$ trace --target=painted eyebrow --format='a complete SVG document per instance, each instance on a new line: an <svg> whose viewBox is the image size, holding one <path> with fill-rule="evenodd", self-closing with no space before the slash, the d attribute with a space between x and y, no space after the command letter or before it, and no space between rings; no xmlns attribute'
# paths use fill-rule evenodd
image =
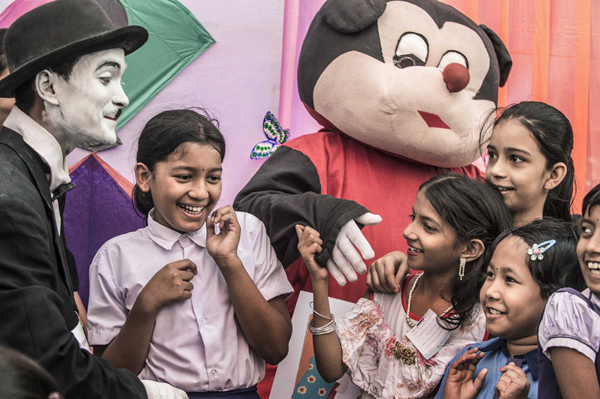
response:
<svg viewBox="0 0 600 399"><path fill-rule="evenodd" d="M95 70L97 71L105 67L113 67L120 70L121 69L121 65L117 62L112 61L108 61L103 63Z"/></svg>

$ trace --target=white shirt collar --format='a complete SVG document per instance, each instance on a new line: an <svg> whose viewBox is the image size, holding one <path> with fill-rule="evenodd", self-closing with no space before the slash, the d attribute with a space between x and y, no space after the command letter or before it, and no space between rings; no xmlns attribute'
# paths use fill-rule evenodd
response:
<svg viewBox="0 0 600 399"><path fill-rule="evenodd" d="M169 228L158 223L154 218L155 209L153 209L149 212L148 219L148 234L150 239L160 246L168 250L171 250L174 244L183 238L188 236L197 246L206 247L206 223L198 230L194 232L183 234Z"/></svg>
<svg viewBox="0 0 600 399"><path fill-rule="evenodd" d="M51 169L49 183L51 192L55 190L59 185L71 182L68 170L68 164L66 159L63 155L60 145L54 136L15 105L12 109L4 123L4 126L11 129L22 136L25 143L31 147Z"/></svg>

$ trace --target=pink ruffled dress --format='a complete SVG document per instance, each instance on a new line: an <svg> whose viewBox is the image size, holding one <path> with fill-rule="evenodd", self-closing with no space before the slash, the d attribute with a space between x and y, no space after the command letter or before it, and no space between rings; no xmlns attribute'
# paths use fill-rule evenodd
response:
<svg viewBox="0 0 600 399"><path fill-rule="evenodd" d="M405 335L412 329L406 322L407 294L405 287L412 276L408 276L405 280L400 294L393 295L380 293L375 294L372 300L361 298L350 312L336 319L338 336L342 347L344 363L348 366L352 382L362 389L363 393L360 399L392 399L425 398L432 396L443 375L451 359L468 345L483 340L486 334L485 327L485 317L479 304L476 305L475 314L472 322L452 331L447 342L439 352L427 361ZM421 318L411 313L410 318L417 323Z"/></svg>

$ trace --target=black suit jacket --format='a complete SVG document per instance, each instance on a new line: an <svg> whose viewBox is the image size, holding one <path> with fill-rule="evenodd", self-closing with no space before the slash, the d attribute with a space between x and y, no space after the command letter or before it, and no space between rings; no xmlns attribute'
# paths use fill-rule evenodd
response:
<svg viewBox="0 0 600 399"><path fill-rule="evenodd" d="M71 332L78 322L63 240L58 234L55 222L49 187L44 171L44 163L35 151L25 143L20 135L6 127L0 131L0 344L14 348L37 361L55 377L66 398L147 398L144 387L134 374L126 370L113 370L108 362L80 349L77 341Z"/></svg>

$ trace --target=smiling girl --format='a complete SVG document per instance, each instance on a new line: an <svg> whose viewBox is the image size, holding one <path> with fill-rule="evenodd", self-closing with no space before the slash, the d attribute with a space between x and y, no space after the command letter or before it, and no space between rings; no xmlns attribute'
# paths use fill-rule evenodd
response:
<svg viewBox="0 0 600 399"><path fill-rule="evenodd" d="M544 316L539 327L540 357L540 397L555 399L600 398L600 359L597 355L600 351L600 185L596 185L584 198L582 208L583 216L581 224L582 233L577 246L577 254L581 271L588 288L581 293L574 290L562 290L553 295L548 302Z"/></svg>
<svg viewBox="0 0 600 399"><path fill-rule="evenodd" d="M409 246L407 263L411 269L424 272L406 277L401 292L395 295L376 293L360 299L351 312L337 319L330 312L328 297L328 271L315 263L314 257L321 249L322 242L317 231L309 227L296 226L299 239L298 247L311 274L314 299L314 314L310 329L314 336L313 343L318 371L326 381L335 381L350 369L352 381L364 390L361 398L413 398L428 397L436 388L450 359L467 345L484 339L483 313L478 301L478 271L490 245L499 234L511 225L510 215L499 193L489 186L461 175L448 174L434 177L420 187L413 208L412 221L405 229L403 234ZM424 333L447 338L437 341L435 349L416 343ZM424 331L420 329L414 337L409 335L419 323L430 326Z"/></svg>
<svg viewBox="0 0 600 399"><path fill-rule="evenodd" d="M486 171L486 178L489 183L499 189L513 217L514 226L521 226L545 216L571 222L570 207L573 195L574 169L571 154L573 146L573 134L570 122L559 110L547 104L539 102L522 102L510 106L501 112L497 118L495 109L489 120L493 122L493 132L487 147L489 158ZM405 255L399 252L392 252L374 262L369 268L366 281L368 286L376 292L399 292L402 279L408 271ZM481 140L483 145L483 132L488 131L487 124L482 131Z"/></svg>
<svg viewBox="0 0 600 399"><path fill-rule="evenodd" d="M451 365L446 372L436 399L511 398L538 398L538 352L537 327L545 305L551 294L564 287L577 285L579 276L576 250L577 238L570 224L553 219L539 219L525 226L517 227L505 232L497 238L492 247L493 256L485 269L485 279L480 292L480 302L485 314L486 328L495 339L470 345L452 360Z"/></svg>
<svg viewBox="0 0 600 399"><path fill-rule="evenodd" d="M573 146L573 134L570 122L559 110L547 104L539 102L521 102L506 108L494 122L492 135L487 148L489 156L486 172L488 182L500 189L513 217L515 226L521 226L544 216L555 217L571 223L570 210L573 195L574 169L571 153Z"/></svg>
<svg viewBox="0 0 600 399"><path fill-rule="evenodd" d="M99 250L90 268L89 339L97 354L110 361L113 367L129 369L144 379L166 382L188 392L189 398L206 397L206 393L219 391L222 398L259 398L255 385L264 377L265 361L275 365L286 356L291 332L291 323L284 299L292 289L269 241L263 224L252 215L234 211L230 205L215 209L221 194L222 161L225 154L224 138L210 119L191 110L164 111L150 120L142 131L138 145L134 199L136 207L147 217L148 227L112 239Z"/></svg>

